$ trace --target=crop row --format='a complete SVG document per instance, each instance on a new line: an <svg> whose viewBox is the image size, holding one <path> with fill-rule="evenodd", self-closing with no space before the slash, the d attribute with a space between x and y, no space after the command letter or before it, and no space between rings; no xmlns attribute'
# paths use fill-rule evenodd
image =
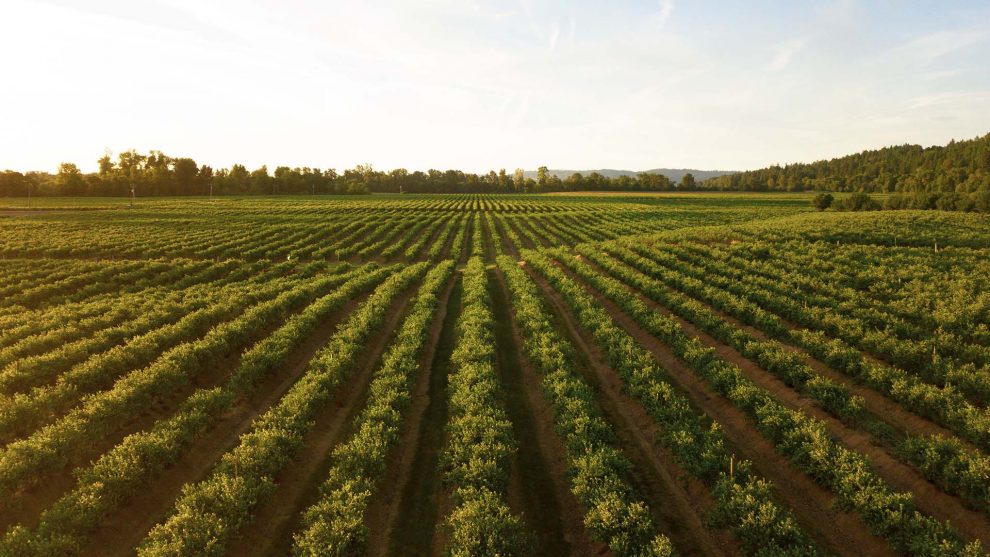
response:
<svg viewBox="0 0 990 557"><path fill-rule="evenodd" d="M631 465L615 446L615 433L597 408L593 391L574 371L573 348L561 336L545 309L535 285L513 258L498 257L498 266L504 275L510 292L516 320L523 332L525 352L542 374L543 394L555 411L554 419L556 431L564 441L571 490L584 509L584 523L593 539L603 542L617 555L673 555L670 539L656 532L648 507L636 496L624 476Z"/></svg>
<svg viewBox="0 0 990 557"><path fill-rule="evenodd" d="M351 438L333 450L331 468L321 486L319 500L304 511L301 530L294 536L293 552L298 555L343 555L360 553L367 542L368 530L364 523L364 513L384 473L386 456L397 443L404 414L411 398L410 390L419 367L418 360L426 342L430 324L435 318L438 307L438 295L451 276L454 267L453 260L447 260L432 269L426 276L409 313L388 350L369 387L369 395L364 407L353 423Z"/></svg>
<svg viewBox="0 0 990 557"><path fill-rule="evenodd" d="M672 348L675 354L716 391L753 419L761 432L778 450L817 481L836 495L840 507L856 511L872 532L885 538L897 552L909 555L980 554L979 542L965 543L948 524L926 516L916 509L911 493L894 491L873 471L863 456L840 445L829 436L823 423L798 410L788 409L771 394L745 378L737 367L715 355L715 351L685 333L674 319L655 312L630 311L631 315L640 319L644 327ZM609 286L604 293L621 305L636 302L624 287L612 279L602 279Z"/></svg>
<svg viewBox="0 0 990 557"><path fill-rule="evenodd" d="M579 248L580 253L640 292L734 348L766 370L778 376L787 384L800 390L816 401L828 412L855 425L861 420L862 402L858 397L852 397L847 388L819 375L798 356L788 351L775 340L761 341L713 314L701 304L665 287L655 279L651 279L589 248ZM897 442L894 453L916 465L922 465L926 477L942 486L947 492L962 496L972 507L990 509L990 486L981 472L989 467L990 461L976 451L966 449L958 442L949 442L939 437L905 435ZM707 299L722 300L721 306L733 307L732 296L723 292L705 295ZM684 280L695 291L704 292L709 288L699 281ZM873 434L882 433L890 425L873 423L873 427L863 428ZM924 459L923 455L951 451L951 457L947 454L941 458ZM879 438L876 442L885 443L885 439Z"/></svg>
<svg viewBox="0 0 990 557"><path fill-rule="evenodd" d="M985 409L974 406L953 386L940 387L927 383L917 376L896 367L872 361L855 348L838 338L830 338L825 332L799 328L792 328L775 312L779 311L773 296L738 290L711 278L708 274L701 276L676 265L662 265L644 256L652 254L641 249L634 251L627 246L617 249L609 246L609 251L644 272L699 297L773 337L793 343L834 368L858 379L901 404L907 409L950 429L958 435L969 440L985 451L990 450L990 416ZM679 278L670 271L710 284L718 284L726 294L717 296Z"/></svg>
<svg viewBox="0 0 990 557"><path fill-rule="evenodd" d="M738 271L711 262L711 258L687 255L673 247L666 252L684 259L686 263L700 269L712 280L719 283L735 283L736 287L765 294L775 300L774 309L803 326L815 328L841 339L877 356L894 365L918 374L928 382L940 386L953 378L964 393L983 403L990 400L990 347L961 343L944 343L940 335L928 333L904 334L895 327L896 323L890 316L872 313L859 305L850 308L841 306L835 301L823 295L809 292L804 289L788 287L780 276L768 280L751 272ZM963 369L955 369L963 364L969 364Z"/></svg>
<svg viewBox="0 0 990 557"><path fill-rule="evenodd" d="M667 378L667 374L649 353L615 323L609 314L575 282L567 277L542 254L528 250L524 255L525 260L551 283L577 315L583 327L590 331L624 382L624 389L642 405L663 431L660 441L671 451L680 466L710 487L716 500L715 514L719 524L730 528L741 542L747 554L757 554L767 550L776 555L815 555L817 550L797 524L791 514L772 500L772 484L752 472L750 462L742 461L730 471L731 453L717 423L711 423L682 395L678 394ZM640 305L634 316L646 320L652 319L651 313ZM608 294L619 294L612 284ZM630 298L624 298L623 302L636 302Z"/></svg>
<svg viewBox="0 0 990 557"><path fill-rule="evenodd" d="M170 395L188 384L211 363L258 335L268 323L284 318L299 304L307 301L320 292L307 283L292 288L289 281L272 281L248 295L256 304L234 319L216 326L200 339L178 345L165 353L145 368L129 373L114 383L112 388L89 397L63 417L23 439L10 443L0 451L0 493L8 494L16 487L64 465L71 457L88 444L103 437L117 427L121 419L147 406L150 402ZM332 286L334 278L312 281L325 288ZM277 294L274 300L268 299Z"/></svg>
<svg viewBox="0 0 990 557"><path fill-rule="evenodd" d="M226 383L218 387L197 389L170 418L158 422L150 429L130 435L87 468L77 471L78 485L42 513L38 525L33 528L18 526L10 530L0 544L0 554L29 554L52 555L79 552L86 542L86 537L109 513L118 508L151 482L168 466L176 461L193 440L203 435L241 398L252 390L262 378L278 372L292 354L322 321L362 291L380 282L398 269L394 267L377 268L373 265L331 278L327 285L340 284L333 292L319 298L245 353Z"/></svg>
<svg viewBox="0 0 990 557"><path fill-rule="evenodd" d="M445 429L446 442L440 456L445 485L452 490L453 506L445 521L449 530L448 552L453 555L520 555L526 544L519 517L515 516L504 502L504 495L509 479L509 459L517 449L510 422L503 407L503 395L495 367L494 322L488 292L485 267L480 257L470 257L463 273L462 309L456 323L456 343L451 357L452 369L448 379L449 419Z"/></svg>
<svg viewBox="0 0 990 557"><path fill-rule="evenodd" d="M382 324L389 308L399 294L426 272L427 263L419 263L405 268L387 279L336 332L330 342L317 353L302 376L277 403L253 422L249 431L241 435L237 446L226 453L206 479L186 486L167 519L154 527L143 541L138 552L141 556L182 554L221 555L229 540L252 519L253 510L276 489L274 477L302 446L305 435L312 429L314 415L332 399L334 389L349 377L371 333Z"/></svg>

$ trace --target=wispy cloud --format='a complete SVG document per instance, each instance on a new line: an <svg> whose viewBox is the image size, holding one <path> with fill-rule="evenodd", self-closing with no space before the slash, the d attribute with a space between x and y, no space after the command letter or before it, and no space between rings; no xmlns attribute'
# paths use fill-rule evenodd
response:
<svg viewBox="0 0 990 557"><path fill-rule="evenodd" d="M560 26L556 21L552 23L550 30L548 44L550 50L555 50L560 34Z"/></svg>
<svg viewBox="0 0 990 557"><path fill-rule="evenodd" d="M660 0L659 24L662 26L668 21L674 12L675 4L674 0Z"/></svg>
<svg viewBox="0 0 990 557"><path fill-rule="evenodd" d="M990 56L990 11L965 0L946 0L938 4L818 0L813 4L760 0L750 4L637 0L617 0L604 9L592 3L563 0L457 0L350 2L243 0L150 0L141 3L122 0L6 0L0 23L0 51L18 54L0 58L0 74L19 76L0 88L0 121L18 134L0 134L0 168L54 168L61 159L92 164L103 148L159 148L219 167L238 161L252 167L274 163L341 167L370 161L377 167L486 169L525 166L652 168L662 166L753 168L775 161L812 160L894 142L936 143L990 131L989 92L985 62ZM92 71L101 62L127 71Z"/></svg>
<svg viewBox="0 0 990 557"><path fill-rule="evenodd" d="M809 44L809 39L803 38L789 41L778 46L775 50L774 56L766 67L767 71L772 72L780 72L784 70L789 66L795 55L801 52Z"/></svg>
<svg viewBox="0 0 990 557"><path fill-rule="evenodd" d="M929 33L892 49L887 53L887 57L905 57L922 62L928 63L947 55L981 43L990 39L990 30L941 30Z"/></svg>

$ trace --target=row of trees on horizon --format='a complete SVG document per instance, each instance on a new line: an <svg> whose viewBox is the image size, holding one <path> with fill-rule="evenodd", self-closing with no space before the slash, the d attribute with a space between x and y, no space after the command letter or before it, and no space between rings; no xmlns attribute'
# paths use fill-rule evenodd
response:
<svg viewBox="0 0 990 557"><path fill-rule="evenodd" d="M536 179L525 177L523 169L476 174L453 170L408 171L400 168L385 173L365 164L339 173L333 169L276 167L273 173L265 166L251 171L239 164L217 170L185 157L171 157L157 150L144 155L131 150L120 153L115 160L108 154L99 159L97 173L82 173L74 163L62 163L57 173L0 171L0 196L128 196L229 195L413 193L535 193L569 191L803 191L883 193L957 193L967 195L990 190L990 134L978 138L927 148L915 145L888 147L824 161L778 166L726 175L698 182L688 173L677 184L662 174L648 173L610 178L593 171L586 176L576 172L563 180L540 166Z"/></svg>
<svg viewBox="0 0 990 557"><path fill-rule="evenodd" d="M685 175L678 185L662 174L643 173L635 177L625 176L610 179L594 171L586 176L576 173L563 180L540 166L536 179L525 177L523 168L509 174L503 169L479 175L455 170L408 171L400 168L387 172L375 170L368 164L338 173L335 169L278 166L271 173L266 165L250 171L243 165L235 164L228 168L214 169L207 165L199 165L191 158L169 156L159 151L151 151L147 156L131 150L120 153L114 161L109 154L99 159L97 173L82 173L74 163L62 163L57 173L35 172L22 173L8 170L0 173L0 196L127 196L133 193L137 196L234 195L321 194L350 195L376 193L534 193L562 191L662 191L693 190L697 185L692 175Z"/></svg>

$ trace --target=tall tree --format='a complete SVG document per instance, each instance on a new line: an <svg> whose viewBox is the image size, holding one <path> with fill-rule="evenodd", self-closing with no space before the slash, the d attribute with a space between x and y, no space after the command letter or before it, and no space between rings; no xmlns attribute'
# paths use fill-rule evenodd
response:
<svg viewBox="0 0 990 557"><path fill-rule="evenodd" d="M537 185L536 192L542 192L547 190L549 173L547 166L539 166L537 172Z"/></svg>
<svg viewBox="0 0 990 557"><path fill-rule="evenodd" d="M57 177L57 184L60 195L75 196L85 195L86 191L86 184L79 169L76 164L68 162L64 162L59 165Z"/></svg>
<svg viewBox="0 0 990 557"><path fill-rule="evenodd" d="M513 191L517 192L521 192L525 191L525 171L521 168L517 168L514 173L513 187Z"/></svg>
<svg viewBox="0 0 990 557"><path fill-rule="evenodd" d="M198 171L198 167L195 161L190 158L176 158L173 164L174 180L176 193L180 195L191 195L198 193L196 185Z"/></svg>

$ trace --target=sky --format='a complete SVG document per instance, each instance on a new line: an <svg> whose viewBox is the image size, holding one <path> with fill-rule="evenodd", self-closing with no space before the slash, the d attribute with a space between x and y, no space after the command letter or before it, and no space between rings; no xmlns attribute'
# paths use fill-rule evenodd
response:
<svg viewBox="0 0 990 557"><path fill-rule="evenodd" d="M883 0L763 1L417 0L313 1L291 0L4 0L0 11L0 168L53 171L65 160L91 172L105 151L156 149L222 168L238 162L252 169L264 164L344 169L367 163L378 169L460 169L477 173L500 168L624 169L677 168L744 170L780 163L812 161L895 144L940 144L990 133L990 2Z"/></svg>

